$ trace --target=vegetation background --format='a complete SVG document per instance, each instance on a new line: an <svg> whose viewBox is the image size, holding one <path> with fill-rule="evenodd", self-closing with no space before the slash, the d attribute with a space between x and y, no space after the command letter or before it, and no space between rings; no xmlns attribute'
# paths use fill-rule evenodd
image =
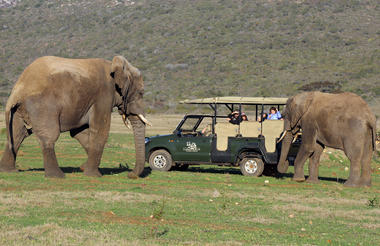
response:
<svg viewBox="0 0 380 246"><path fill-rule="evenodd" d="M148 113L161 112L182 112L186 110L177 101L186 98L233 95L246 96L291 96L303 90L350 91L359 94L373 106L380 104L380 5L378 0L338 0L334 1L320 0L286 0L282 1L260 0L255 1L233 0L188 1L182 0L56 0L0 0L0 89L1 103L5 103L13 84L26 66L39 56L52 55L74 58L100 57L110 59L117 54L123 55L144 73ZM380 110L373 107L379 116Z"/></svg>

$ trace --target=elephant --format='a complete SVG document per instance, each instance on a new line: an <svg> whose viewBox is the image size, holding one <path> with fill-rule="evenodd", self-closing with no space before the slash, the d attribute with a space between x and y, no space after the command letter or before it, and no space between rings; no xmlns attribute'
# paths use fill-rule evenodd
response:
<svg viewBox="0 0 380 246"><path fill-rule="evenodd" d="M351 162L349 177L343 185L350 187L356 187L371 186L371 167L370 165L373 153L376 149L376 118L365 101L359 96L355 94L346 92L342 93L334 94L318 92L303 92L288 99L286 105L284 112L284 132L282 138L280 159L277 168L280 173L286 173L289 164L286 159L292 142L295 136L302 130L302 142L294 163L294 171L293 180L300 182L305 181L304 172L304 166L305 162L309 157L309 176L306 182L315 183L319 182L318 177L320 157L325 147L329 147L342 150Z"/></svg>
<svg viewBox="0 0 380 246"><path fill-rule="evenodd" d="M88 158L81 168L86 176L100 177L99 167L105 144L109 134L112 110L116 106L125 124L129 121L133 128L136 153L136 164L133 170L127 174L129 178L136 178L142 174L145 164L145 125L149 123L144 116L144 104L143 99L144 85L141 73L122 56L116 56L110 61L98 58L92 59L72 59L50 56L45 56L37 59L25 69L14 86L6 104L5 115L5 120L7 128L7 143L0 164L0 172L17 172L15 164L17 153L24 139L34 133L39 141L42 150L45 173L45 177L64 178L64 174L58 165L54 147L60 133L69 131L71 136L77 140L86 151Z"/></svg>

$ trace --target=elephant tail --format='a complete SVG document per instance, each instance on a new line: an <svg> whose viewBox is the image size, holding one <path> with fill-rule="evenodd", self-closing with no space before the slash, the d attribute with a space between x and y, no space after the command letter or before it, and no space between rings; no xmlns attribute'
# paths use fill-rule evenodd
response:
<svg viewBox="0 0 380 246"><path fill-rule="evenodd" d="M16 156L16 154L14 148L13 129L13 121L14 113L16 112L19 105L18 103L9 106L7 103L5 114L5 120L8 131L7 130L7 135L8 139L9 147L11 150L14 157Z"/></svg>
<svg viewBox="0 0 380 246"><path fill-rule="evenodd" d="M368 126L371 131L372 135L372 143L373 151L376 151L376 137L377 139L376 130L376 120L373 124L373 122L368 122Z"/></svg>

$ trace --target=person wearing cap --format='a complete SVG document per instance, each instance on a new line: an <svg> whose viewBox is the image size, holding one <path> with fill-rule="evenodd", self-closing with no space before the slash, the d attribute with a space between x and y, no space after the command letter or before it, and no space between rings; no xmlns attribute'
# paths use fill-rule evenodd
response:
<svg viewBox="0 0 380 246"><path fill-rule="evenodd" d="M228 115L229 121L232 124L238 124L242 122L243 121L248 121L248 118L246 114L244 113L241 114L241 116L239 116L239 112L238 111L234 111Z"/></svg>
<svg viewBox="0 0 380 246"><path fill-rule="evenodd" d="M242 120L240 116L239 118L239 113L238 111L234 111L232 112L228 115L229 121L229 123L234 124L239 124Z"/></svg>

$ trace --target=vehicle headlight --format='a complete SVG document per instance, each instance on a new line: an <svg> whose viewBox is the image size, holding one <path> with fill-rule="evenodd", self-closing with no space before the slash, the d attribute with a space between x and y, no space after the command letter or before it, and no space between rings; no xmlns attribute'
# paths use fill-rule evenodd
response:
<svg viewBox="0 0 380 246"><path fill-rule="evenodd" d="M150 143L150 138L146 137L145 139L145 143L146 145L149 141Z"/></svg>

